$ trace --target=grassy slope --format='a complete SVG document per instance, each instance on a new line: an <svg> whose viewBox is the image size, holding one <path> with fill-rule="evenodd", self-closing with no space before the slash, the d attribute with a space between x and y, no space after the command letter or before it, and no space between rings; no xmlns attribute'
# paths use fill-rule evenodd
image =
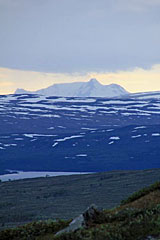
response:
<svg viewBox="0 0 160 240"><path fill-rule="evenodd" d="M0 228L15 226L33 221L48 219L58 219L56 218L68 219L73 218L83 212L90 204L95 203L98 207L105 208L110 208L114 207L120 203L120 201L124 199L134 192L156 181L160 180L160 169L151 169L153 170L137 171L117 171L94 174L86 175L65 176L22 180L17 181L0 183Z"/></svg>
<svg viewBox="0 0 160 240"><path fill-rule="evenodd" d="M103 210L97 217L88 227L87 229L82 229L72 233L63 234L58 236L54 235L56 231L66 226L70 222L48 222L32 223L28 225L12 230L5 230L0 232L0 239L7 240L7 239L14 240L19 240L17 239L26 240L28 239L33 240L105 240L145 240L149 236L153 236L158 240L160 236L160 182L156 182L155 184L138 192L134 194L130 197L124 202L124 201L117 207L110 210Z"/></svg>

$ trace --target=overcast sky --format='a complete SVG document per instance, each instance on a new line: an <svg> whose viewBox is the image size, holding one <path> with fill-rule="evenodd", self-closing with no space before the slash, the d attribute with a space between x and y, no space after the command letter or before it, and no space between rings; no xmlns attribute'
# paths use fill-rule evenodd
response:
<svg viewBox="0 0 160 240"><path fill-rule="evenodd" d="M137 68L146 73L149 71L151 77L151 71L157 69L156 75L159 81L152 79L146 82L148 89L144 85L144 90L160 90L160 59L160 0L56 0L0 0L0 27L1 31L0 40L0 93L7 93L12 92L18 87L24 87L30 89L35 89L47 86L55 82L78 81L87 81L87 78L94 74L95 77L103 74L104 79L100 79L105 85L111 82L107 74L116 74L118 83L124 86L131 91L143 91L141 79L137 80L132 87L134 81L129 78L125 80L125 84L118 81L118 74L124 72L128 74L137 72ZM23 79L19 79L19 75L23 73ZM35 74L40 77L34 79ZM140 85L136 89L137 81Z"/></svg>

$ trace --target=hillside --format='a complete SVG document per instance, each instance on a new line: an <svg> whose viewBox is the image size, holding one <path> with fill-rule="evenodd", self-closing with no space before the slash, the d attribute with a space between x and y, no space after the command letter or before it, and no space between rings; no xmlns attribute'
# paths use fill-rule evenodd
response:
<svg viewBox="0 0 160 240"><path fill-rule="evenodd" d="M81 228L77 230L66 233L55 235L55 233L62 229L66 228L71 221L56 221L37 222L31 223L21 227L14 229L2 230L0 233L0 239L6 240L10 239L11 240L28 240L26 239L35 240L85 240L116 240L159 240L160 238L160 182L157 182L152 185L141 190L135 193L124 200L116 207L112 209L100 210L96 210L95 215L88 221L86 226Z"/></svg>
<svg viewBox="0 0 160 240"><path fill-rule="evenodd" d="M115 171L100 173L85 175L63 176L32 179L27 179L0 183L0 227L16 226L30 221L50 219L68 219L76 217L94 202L99 208L110 208L114 207L131 194L136 191L156 181L160 180L160 169L151 169L153 170L135 171Z"/></svg>
<svg viewBox="0 0 160 240"><path fill-rule="evenodd" d="M31 171L36 171L99 172L113 170L156 168L160 168L160 147L160 113L159 109L160 103L160 99L122 99L90 98L47 97L40 95L22 94L24 95L14 95L0 96L0 124L1 128L0 137L0 172L4 172L5 169Z"/></svg>

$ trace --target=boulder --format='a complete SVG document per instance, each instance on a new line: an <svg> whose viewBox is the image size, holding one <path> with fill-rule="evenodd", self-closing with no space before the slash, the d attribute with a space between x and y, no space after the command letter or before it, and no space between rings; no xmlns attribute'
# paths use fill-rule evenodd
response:
<svg viewBox="0 0 160 240"><path fill-rule="evenodd" d="M93 204L89 207L88 207L84 213L79 215L79 216L72 220L72 221L69 225L69 226L64 229L63 229L56 233L56 235L63 234L61 233L66 233L73 232L82 228L86 228L87 227L94 222L97 216L100 212L97 208L96 205Z"/></svg>
<svg viewBox="0 0 160 240"><path fill-rule="evenodd" d="M96 219L100 212L95 204L92 204L91 206L87 208L85 212L84 211L83 215L85 226L86 227L90 224L92 224Z"/></svg>

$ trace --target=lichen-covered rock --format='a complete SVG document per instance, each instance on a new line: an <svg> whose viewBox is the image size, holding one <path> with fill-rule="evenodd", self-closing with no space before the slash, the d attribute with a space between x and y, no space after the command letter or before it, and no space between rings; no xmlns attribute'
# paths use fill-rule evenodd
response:
<svg viewBox="0 0 160 240"><path fill-rule="evenodd" d="M67 228L63 229L55 234L58 235L64 233L73 232L82 228L85 228L86 227L95 220L100 211L97 209L96 205L92 204L91 206L87 208L85 212L74 219L73 220L69 225Z"/></svg>

